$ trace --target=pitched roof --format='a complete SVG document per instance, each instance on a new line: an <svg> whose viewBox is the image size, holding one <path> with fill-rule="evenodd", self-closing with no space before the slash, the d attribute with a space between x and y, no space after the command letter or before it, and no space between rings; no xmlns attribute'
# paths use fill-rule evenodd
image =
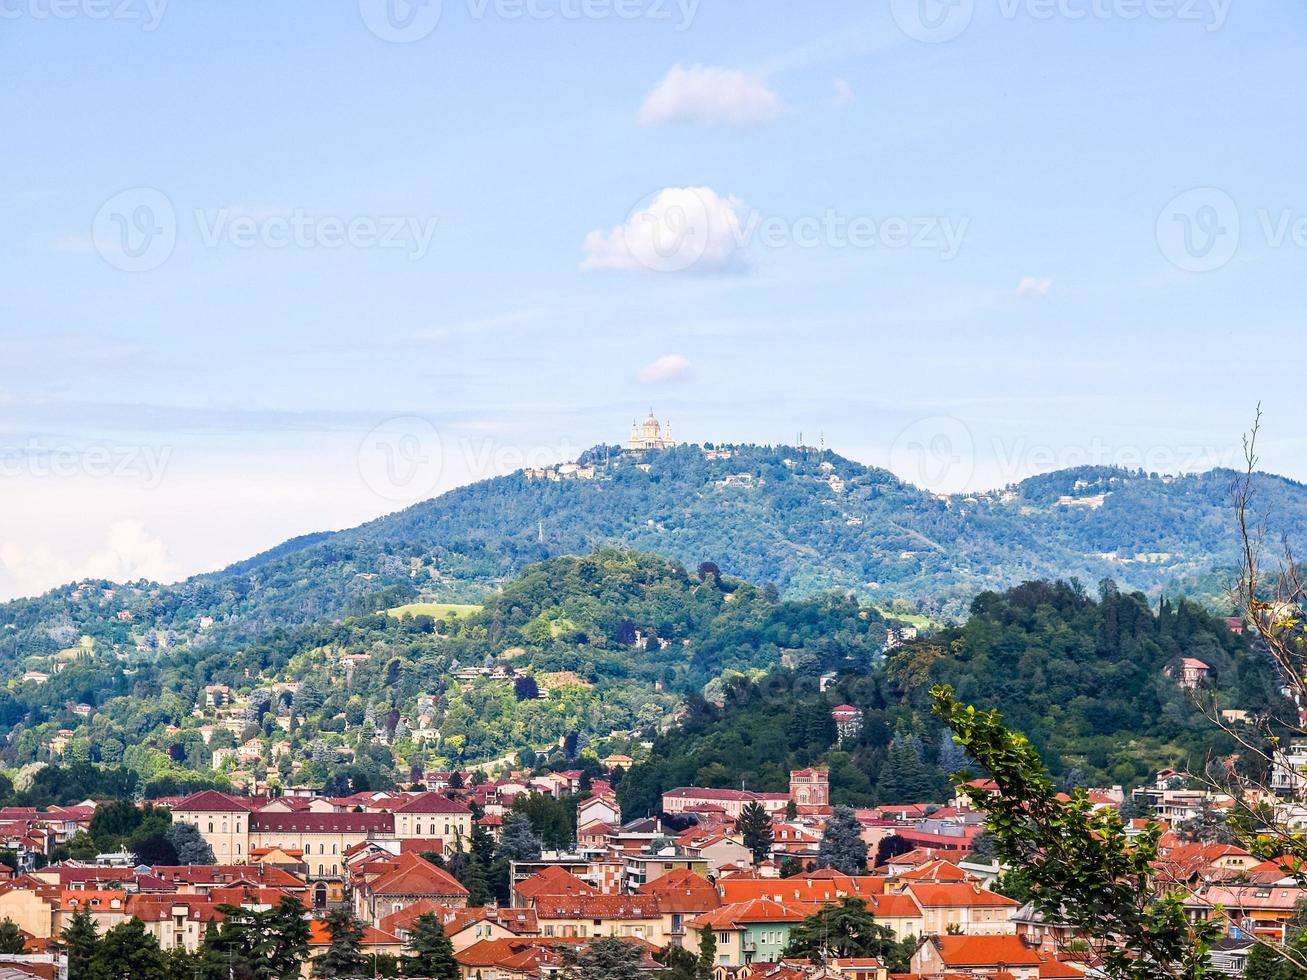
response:
<svg viewBox="0 0 1307 980"><path fill-rule="evenodd" d="M866 897L884 893L886 879L872 876L850 876L835 873L827 875L803 875L785 879L749 877L721 879L718 884L724 903L737 903L761 898L790 903L828 903L837 901L841 896Z"/></svg>
<svg viewBox="0 0 1307 980"><path fill-rule="evenodd" d="M537 919L644 919L657 918L662 914L658 895L595 895L587 896L547 895L537 898L535 905Z"/></svg>
<svg viewBox="0 0 1307 980"><path fill-rule="evenodd" d="M469 891L449 873L414 854L401 854L393 863L395 867L384 871L366 885L373 894L404 895L465 896Z"/></svg>
<svg viewBox="0 0 1307 980"><path fill-rule="evenodd" d="M640 894L657 896L664 912L680 913L709 911L721 906L721 899L715 887L703 877L687 869L678 869L645 884L639 888Z"/></svg>
<svg viewBox="0 0 1307 980"><path fill-rule="evenodd" d="M516 884L513 890L524 899L537 899L543 896L571 895L584 896L592 896L598 894L597 889L559 866L548 866L538 873Z"/></svg>
<svg viewBox="0 0 1307 980"><path fill-rule="evenodd" d="M944 965L952 968L969 967L994 967L1000 964L1008 966L1039 966L1042 961L1038 952L1027 946L1021 938L1014 935L992 936L964 935L931 936L930 942L934 944Z"/></svg>
<svg viewBox="0 0 1307 980"><path fill-rule="evenodd" d="M455 960L466 969L488 968L499 966L509 960L534 951L549 950L559 946L584 946L591 940L580 938L515 938L511 939L484 940L455 953Z"/></svg>
<svg viewBox="0 0 1307 980"><path fill-rule="evenodd" d="M471 813L468 807L434 791L428 791L418 795L402 805L395 808L394 812L400 814L458 814L463 815Z"/></svg>
<svg viewBox="0 0 1307 980"><path fill-rule="evenodd" d="M819 910L819 906L812 904L785 904L764 898L726 905L696 918L688 924L694 928L731 929L752 923L767 923L800 922Z"/></svg>
<svg viewBox="0 0 1307 980"><path fill-rule="evenodd" d="M181 800L171 808L175 811L228 812L248 812L251 808L250 803L229 795L213 790L204 790L188 796Z"/></svg>
<svg viewBox="0 0 1307 980"><path fill-rule="evenodd" d="M960 868L951 862L941 859L936 859L899 875L900 880L941 883L947 882L958 883L963 883L969 880L968 875Z"/></svg>
<svg viewBox="0 0 1307 980"><path fill-rule="evenodd" d="M908 890L922 907L1018 907L1020 903L1008 897L983 889L977 885L956 884L913 883L908 886Z"/></svg>
<svg viewBox="0 0 1307 980"><path fill-rule="evenodd" d="M398 946L403 944L399 938L374 927L365 925L363 929L363 935L361 943L363 947L385 945ZM309 921L310 933L308 944L311 948L330 945L332 936L325 920L315 919Z"/></svg>

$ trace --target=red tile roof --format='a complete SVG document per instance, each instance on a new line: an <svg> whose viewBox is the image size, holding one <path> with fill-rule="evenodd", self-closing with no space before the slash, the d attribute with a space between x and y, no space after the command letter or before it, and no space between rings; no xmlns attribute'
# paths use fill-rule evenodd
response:
<svg viewBox="0 0 1307 980"><path fill-rule="evenodd" d="M467 889L446 871L413 854L402 854L392 862L394 867L386 870L365 884L372 894L428 896L455 896L464 897L468 895Z"/></svg>

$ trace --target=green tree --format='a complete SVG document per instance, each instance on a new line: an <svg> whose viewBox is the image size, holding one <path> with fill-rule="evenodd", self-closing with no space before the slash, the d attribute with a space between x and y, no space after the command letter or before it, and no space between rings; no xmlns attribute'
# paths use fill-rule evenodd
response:
<svg viewBox="0 0 1307 980"><path fill-rule="evenodd" d="M940 685L931 689L935 712L951 727L956 742L986 771L995 788L967 786L975 805L986 813L986 823L999 858L1022 872L1032 885L1034 904L1043 915L1067 921L1088 936L1107 976L1121 980L1154 980L1158 976L1195 980L1207 974L1209 949L1221 930L1218 922L1190 922L1180 894L1166 891L1152 875L1162 828L1155 823L1133 838L1127 837L1120 816L1110 810L1096 811L1082 788L1066 800L1060 798L1054 782L1036 751L1024 736L1005 727L998 711L981 711L958 702L951 688ZM956 777L960 783L970 778L964 772Z"/></svg>
<svg viewBox="0 0 1307 980"><path fill-rule="evenodd" d="M788 957L806 958L815 963L827 956L841 957L868 957L887 958L895 951L896 941L894 931L878 924L862 898L845 897L836 905L826 905L793 928L784 955Z"/></svg>
<svg viewBox="0 0 1307 980"><path fill-rule="evenodd" d="M830 868L846 874L855 875L865 873L867 865L868 846L862 838L862 828L852 808L845 806L835 806L826 826L825 834L818 848L817 867Z"/></svg>
<svg viewBox="0 0 1307 980"><path fill-rule="evenodd" d="M744 845L751 851L755 864L760 864L769 858L774 839L771 817L760 803L755 800L743 807L735 825L736 831L742 835Z"/></svg>
<svg viewBox="0 0 1307 980"><path fill-rule="evenodd" d="M88 980L167 980L163 955L155 938L147 933L143 923L134 917L110 929L98 943L89 965Z"/></svg>
<svg viewBox="0 0 1307 980"><path fill-rule="evenodd" d="M459 980L460 969L455 959L452 942L446 935L439 917L433 913L426 913L416 918L409 944L412 953L404 958L403 965L404 971L408 976L431 978L435 980Z"/></svg>
<svg viewBox="0 0 1307 980"><path fill-rule="evenodd" d="M696 980L713 980L713 972L717 962L717 949L715 931L711 928L702 928L700 932L699 948Z"/></svg>
<svg viewBox="0 0 1307 980"><path fill-rule="evenodd" d="M176 854L178 863L185 865L196 864L214 864L215 856L211 846L205 839L196 825L184 822L172 824L166 835Z"/></svg>
<svg viewBox="0 0 1307 980"><path fill-rule="evenodd" d="M531 829L544 847L554 850L564 850L575 844L575 824L576 800L572 798L558 799L539 793L532 793L515 800L512 812L525 815L529 820Z"/></svg>
<svg viewBox="0 0 1307 980"><path fill-rule="evenodd" d="M467 902L470 907L478 907L487 904L492 896L489 882L485 868L475 850L455 853L446 863L446 868L469 892Z"/></svg>
<svg viewBox="0 0 1307 980"><path fill-rule="evenodd" d="M918 741L909 734L899 733L891 743L882 767L878 790L880 801L886 804L902 804L926 801L933 798L937 799L938 773L924 763Z"/></svg>
<svg viewBox="0 0 1307 980"><path fill-rule="evenodd" d="M70 918L60 935L59 947L67 956L69 980L86 980L89 976L90 964L95 952L98 939L98 925L88 910L83 907L76 910Z"/></svg>
<svg viewBox="0 0 1307 980"><path fill-rule="evenodd" d="M698 958L691 952L679 946L669 944L653 955L654 959L665 967L665 975L659 980L697 980Z"/></svg>
<svg viewBox="0 0 1307 980"><path fill-rule="evenodd" d="M0 953L11 954L20 954L25 952L26 944L21 931L15 922L7 918L0 922Z"/></svg>
<svg viewBox="0 0 1307 980"><path fill-rule="evenodd" d="M220 925L208 932L201 952L199 972L207 980L227 980L232 976L245 980L291 980L300 976L302 965L308 956L309 926L304 916L304 908L297 898L285 897L274 908L263 911L227 905L218 907L225 917Z"/></svg>
<svg viewBox="0 0 1307 980"><path fill-rule="evenodd" d="M583 951L567 948L562 951L566 966L563 973L564 980L644 980L644 971L640 968L644 953L639 946L614 938L603 938L593 942Z"/></svg>
<svg viewBox="0 0 1307 980"><path fill-rule="evenodd" d="M1265 943L1256 943L1249 956L1243 975L1243 980L1282 980L1282 969L1285 964L1280 954Z"/></svg>
<svg viewBox="0 0 1307 980"><path fill-rule="evenodd" d="M163 953L165 975L170 980L193 980L200 975L201 963L201 957L198 952L192 953L183 946L179 946Z"/></svg>
<svg viewBox="0 0 1307 980"><path fill-rule="evenodd" d="M110 841L124 839L133 834L142 823L142 810L129 799L120 799L98 805L92 817L89 828L90 836L97 841Z"/></svg>
<svg viewBox="0 0 1307 980"><path fill-rule="evenodd" d="M326 950L313 961L313 977L357 977L365 970L366 958L362 952L363 927L347 909L335 909L327 913L325 923L330 939Z"/></svg>
<svg viewBox="0 0 1307 980"><path fill-rule="evenodd" d="M543 849L542 842L533 831L530 819L525 814L514 812L505 816L502 828L499 849L500 856L515 861L534 861L539 859Z"/></svg>

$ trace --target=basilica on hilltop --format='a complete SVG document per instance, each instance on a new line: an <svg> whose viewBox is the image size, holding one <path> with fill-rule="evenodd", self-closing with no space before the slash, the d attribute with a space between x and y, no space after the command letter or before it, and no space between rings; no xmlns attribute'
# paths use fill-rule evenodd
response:
<svg viewBox="0 0 1307 980"><path fill-rule="evenodd" d="M642 425L633 420L627 449L631 451L660 450L672 448L675 444L672 434L670 421L664 428L654 415L652 410Z"/></svg>

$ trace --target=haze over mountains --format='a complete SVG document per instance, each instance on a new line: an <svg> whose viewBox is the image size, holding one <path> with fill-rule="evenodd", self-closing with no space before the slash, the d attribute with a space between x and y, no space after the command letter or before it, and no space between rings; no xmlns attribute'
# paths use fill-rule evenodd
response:
<svg viewBox="0 0 1307 980"><path fill-rule="evenodd" d="M527 565L549 557L620 545L672 557L691 567L713 560L723 572L775 586L792 597L846 589L879 606L903 601L936 619L959 618L976 592L1038 578L1115 579L1123 589L1193 595L1219 604L1225 575L1238 556L1229 494L1236 474L1227 470L1172 477L1085 466L1032 478L1001 491L943 498L828 451L788 447L678 447L641 456L600 447L583 455L577 467L522 471L473 484L352 529L297 537L223 570L164 587L140 582L130 590L149 602L134 613L137 628L169 629L180 637L198 635L200 619L215 638L248 639L268 630L382 608L419 598L477 602ZM84 631L93 612L69 585L37 599L19 599L0 607L0 621L31 626L37 621L68 620ZM1276 517L1270 532L1302 536L1307 524L1307 487L1281 477L1258 475L1257 505Z"/></svg>

